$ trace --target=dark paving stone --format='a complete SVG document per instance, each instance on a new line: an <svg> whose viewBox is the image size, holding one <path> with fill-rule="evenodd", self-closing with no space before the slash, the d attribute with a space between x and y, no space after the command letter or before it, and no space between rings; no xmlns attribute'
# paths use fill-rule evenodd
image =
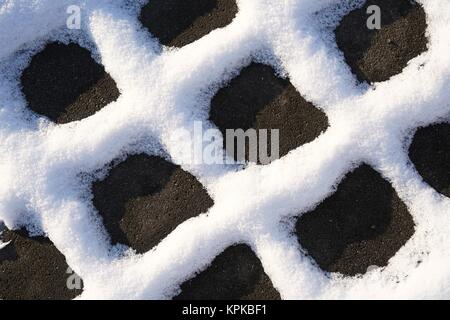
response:
<svg viewBox="0 0 450 320"><path fill-rule="evenodd" d="M343 52L346 60L360 81L366 81L370 83L384 81L395 75L400 73L410 60L427 50L426 26L426 14L421 6L408 0L368 0L362 9L355 10L344 17L335 32L338 46ZM380 30L369 30L367 26L367 19L371 16L366 13L368 5L378 5L381 9L381 16L382 26Z"/></svg>
<svg viewBox="0 0 450 320"><path fill-rule="evenodd" d="M111 237L113 244L118 243L125 244L133 248L139 253L143 253L154 247L181 223L190 218L205 212L213 205L213 201L200 183L190 174L184 171L179 167L166 161L159 157L143 155L133 155L113 168L104 180L95 182L92 187L94 197L93 202L103 219L105 226Z"/></svg>
<svg viewBox="0 0 450 320"><path fill-rule="evenodd" d="M450 124L445 123L441 124L433 125L417 130L409 150L409 155L417 170L424 180L427 183L443 195L450 197Z"/></svg>
<svg viewBox="0 0 450 320"><path fill-rule="evenodd" d="M224 136L224 149L226 145L226 129L241 129L246 130L250 128L258 129L279 129L279 144L280 158L290 151L304 144L312 141L328 128L328 120L326 115L303 98L289 81L276 76L275 71L267 65L253 63L241 71L240 75L235 78L225 87L219 90L211 101L210 120L217 126ZM248 149L244 158L249 161ZM269 155L271 150L269 139L268 144ZM234 159L239 160L236 153L234 152Z"/></svg>
<svg viewBox="0 0 450 320"><path fill-rule="evenodd" d="M346 176L335 193L325 200L314 210L305 214L298 219L296 227L299 243L323 270L351 276L358 274L364 274L369 266L386 266L389 260L407 241L414 233L414 222L406 207L389 183L382 178L380 174L369 166L364 164Z"/></svg>
<svg viewBox="0 0 450 320"><path fill-rule="evenodd" d="M140 18L141 23L156 37L158 38L163 45L177 47L182 47L199 39L208 34L215 29L224 27L231 23L238 11L235 0L151 0L142 10Z"/></svg>
<svg viewBox="0 0 450 320"><path fill-rule="evenodd" d="M261 263L249 246L240 244L227 248L224 252L217 256L210 266L205 270L192 279L187 281L181 285L182 292L178 296L173 299L177 300L247 300L280 300L280 295L273 286L269 277L265 274Z"/></svg>
<svg viewBox="0 0 450 320"><path fill-rule="evenodd" d="M0 299L12 299L16 300L29 299L72 299L82 293L82 281L81 284L81 289L74 289L70 290L67 285L67 280L72 275L67 273L68 267L65 258L55 247L48 238L40 237L29 237L25 230L13 231L5 230L0 238L4 242L11 241L4 249L0 250Z"/></svg>
<svg viewBox="0 0 450 320"><path fill-rule="evenodd" d="M105 72L104 68L93 60L89 51L75 44L66 45L59 43L51 43L42 51L34 56L30 64L24 71L21 78L24 93L30 109L39 114L47 117L54 122L61 124L83 119L92 115L118 98L120 94L113 79Z"/></svg>

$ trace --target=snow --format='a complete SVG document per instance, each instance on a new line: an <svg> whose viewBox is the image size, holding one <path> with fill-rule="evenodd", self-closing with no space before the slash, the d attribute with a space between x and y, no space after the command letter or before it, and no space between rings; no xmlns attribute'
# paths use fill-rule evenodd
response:
<svg viewBox="0 0 450 320"><path fill-rule="evenodd" d="M10 242L6 242L6 243L0 241L0 250L4 249Z"/></svg>
<svg viewBox="0 0 450 320"><path fill-rule="evenodd" d="M331 29L343 15L364 1L318 0L238 0L239 13L230 25L180 49L163 48L138 22L138 11L145 1L117 0L76 1L30 0L0 1L0 174L0 217L9 229L26 225L33 233L45 233L65 256L70 267L83 278L85 288L80 299L165 299L177 294L180 284L205 267L230 244L241 242L249 244L259 257L267 274L284 299L417 298L450 298L450 215L450 201L425 184L408 159L406 143L418 127L448 119L450 114L450 0L420 0L427 14L429 50L411 61L402 73L374 86L359 85L336 47ZM280 73L289 75L291 81L301 94L327 114L331 127L316 140L297 149L267 166L252 166L237 172L235 167L191 163L187 156L193 147L174 132L181 129L192 133L194 120L206 123L209 100L220 87L253 59L272 64ZM349 278L325 274L303 255L293 233L292 217L308 211L330 195L346 173L363 161L369 163L388 180L408 207L416 225L415 234L383 269L372 268L365 276ZM128 153L143 152L162 155L197 176L216 203L209 211L180 225L154 249L140 256L130 251L121 256L119 248L110 247L107 235L90 201L89 179L81 179L79 173L90 173L93 177L105 174L105 164ZM45 42L57 40L73 41L92 50L95 57L115 80L121 93L119 99L83 121L57 126L27 111L25 101L20 92L19 77L32 55L42 49ZM68 30L65 26L67 6L75 4L82 6L82 31Z"/></svg>

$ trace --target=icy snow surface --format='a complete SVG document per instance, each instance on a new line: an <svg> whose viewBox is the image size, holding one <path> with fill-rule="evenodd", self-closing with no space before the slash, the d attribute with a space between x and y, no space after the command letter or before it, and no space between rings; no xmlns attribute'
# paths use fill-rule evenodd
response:
<svg viewBox="0 0 450 320"><path fill-rule="evenodd" d="M427 14L429 50L411 61L402 73L374 86L358 85L334 42L332 30L342 16L361 4L363 0L238 0L239 13L230 25L180 49L163 48L138 22L139 9L147 1L115 0L2 0L0 6L0 217L10 229L26 225L33 233L45 233L65 256L70 267L83 278L85 289L80 298L147 299L170 298L177 293L182 282L209 264L213 258L233 243L244 242L252 246L276 288L284 299L329 298L450 298L450 199L442 196L424 183L408 160L407 149L416 127L449 119L450 108L450 0L420 0ZM209 100L220 87L253 59L263 60L287 75L301 94L325 112L330 120L330 128L316 140L297 149L267 166L254 166L238 171L232 166L210 166L191 163L187 158L192 146L172 132L182 129L193 131L193 121L207 121ZM330 195L345 175L362 161L369 163L388 180L408 207L416 225L415 234L383 269L377 268L360 277L346 278L324 273L302 254L293 231L292 217L308 211ZM180 225L154 249L142 255L110 246L106 233L91 202L89 188L91 177L105 175L107 163L128 153L143 151L152 154L161 154L193 174L204 184L215 203L209 211ZM65 125L55 125L27 110L20 88L20 74L35 53L55 39L77 42L93 51L95 57L115 80L121 93L120 98L89 118ZM74 4L82 5L82 31L70 31L65 27L67 6Z"/></svg>

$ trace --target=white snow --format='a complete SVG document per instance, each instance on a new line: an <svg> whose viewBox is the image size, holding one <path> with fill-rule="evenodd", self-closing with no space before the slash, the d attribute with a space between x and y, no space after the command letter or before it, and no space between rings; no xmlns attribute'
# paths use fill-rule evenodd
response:
<svg viewBox="0 0 450 320"><path fill-rule="evenodd" d="M6 242L6 243L0 241L0 250L4 249L10 242Z"/></svg>
<svg viewBox="0 0 450 320"><path fill-rule="evenodd" d="M365 298L450 298L450 199L441 196L423 181L410 163L406 144L417 127L450 118L450 0L420 0L427 14L429 50L411 61L402 73L372 87L358 84L335 46L331 29L345 13L363 2L338 0L238 0L239 12L232 23L181 49L161 48L156 40L137 21L139 9L145 1L3 0L0 4L0 218L10 229L25 225L35 233L45 233L65 256L70 267L84 279L85 290L79 298L148 299L169 298L177 293L182 282L206 266L229 245L239 242L249 243L256 252L273 283L284 299ZM330 128L316 140L297 149L267 166L250 166L247 170L235 171L235 167L199 165L187 162L191 146L171 132L181 129L192 131L194 121L206 121L209 100L220 85L229 80L253 59L263 60L289 76L291 81L302 95L326 112L330 122ZM415 234L391 260L386 268L373 269L364 276L349 278L326 275L301 253L288 218L308 211L331 194L344 175L362 161L369 163L388 180L408 207L416 225ZM90 201L89 179L81 179L78 173L105 174L104 165L125 154L139 151L163 155L195 175L206 187L216 204L206 213L184 222L154 249L143 255L119 255L119 248L111 248L105 231ZM57 126L27 111L18 80L33 54L42 49L45 42L57 40L77 42L91 49L115 80L122 96L93 116L78 122ZM79 3L82 7L82 31L65 29L66 7ZM320 20L312 14L321 11Z"/></svg>

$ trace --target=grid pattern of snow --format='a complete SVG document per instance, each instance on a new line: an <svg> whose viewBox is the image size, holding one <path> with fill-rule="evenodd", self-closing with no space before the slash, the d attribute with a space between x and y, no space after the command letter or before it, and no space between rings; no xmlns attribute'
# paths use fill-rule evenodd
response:
<svg viewBox="0 0 450 320"><path fill-rule="evenodd" d="M247 242L258 255L266 272L284 299L331 298L450 298L450 201L425 184L408 159L407 148L416 127L448 119L450 106L450 0L420 0L427 14L429 50L411 61L402 73L372 87L358 84L334 42L332 30L342 16L364 2L337 0L238 0L239 13L230 25L180 49L161 48L157 41L138 22L138 12L145 1L0 0L0 177L0 218L10 228L26 225L36 233L44 232L65 256L70 267L83 277L85 288L80 298L149 299L169 298L177 293L182 282L209 264L217 254L233 243ZM183 128L191 132L194 120L207 122L209 100L220 87L253 59L262 60L289 76L292 83L304 97L326 112L330 122L330 128L314 141L290 152L287 156L266 166L252 166L238 172L235 167L193 164L187 158L192 146L171 132ZM371 165L388 180L408 207L416 225L415 235L390 261L388 267L372 269L364 276L349 278L325 274L303 254L294 235L293 217L310 210L333 192L346 173L363 161ZM110 245L106 233L90 201L89 184L93 176L79 175L84 172L98 176L105 175L104 165L125 154L140 151L163 155L195 175L207 189L215 203L209 211L180 225L154 249L141 256ZM33 55L47 42L55 39L77 42L91 49L115 80L122 94L119 99L83 121L58 126L30 113L20 92L19 77ZM82 8L82 31L68 31L65 27L66 7L78 3Z"/></svg>

